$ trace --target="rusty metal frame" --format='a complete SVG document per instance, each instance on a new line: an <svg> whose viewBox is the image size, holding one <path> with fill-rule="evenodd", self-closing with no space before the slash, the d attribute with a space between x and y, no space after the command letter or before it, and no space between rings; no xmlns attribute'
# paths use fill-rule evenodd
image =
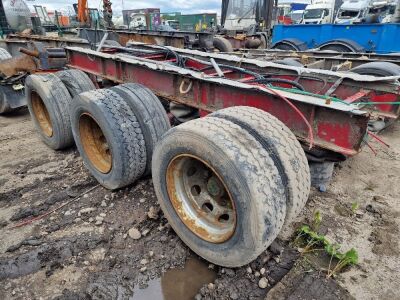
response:
<svg viewBox="0 0 400 300"><path fill-rule="evenodd" d="M329 94L344 100L352 98L361 91L366 90L371 91L363 95L362 101L367 102L391 102L395 103L400 101L400 76L378 77L326 70L304 68L277 64L270 61L264 61L217 53L209 53L185 49L173 49L177 53L200 60L208 60L212 58L217 62L225 65L238 66L262 74L267 74L272 77L294 80L302 84L308 92L324 95ZM400 114L400 105L394 104L383 104L379 105L367 106L363 108L380 117L391 119L397 119ZM133 48L146 49L157 49L157 45L145 45L141 43L130 43L129 46Z"/></svg>
<svg viewBox="0 0 400 300"><path fill-rule="evenodd" d="M93 75L108 79L117 83L134 82L142 84L153 90L157 95L167 100L185 104L200 109L202 115L226 107L243 105L256 107L269 112L278 118L288 126L303 143L310 143L307 126L300 116L270 90L259 85L254 85L231 79L221 78L201 72L179 67L165 62L156 61L125 54L110 54L74 47L67 47L66 50L69 67L79 69ZM359 151L366 131L369 118L369 112L359 110L355 105L332 102L327 102L318 97L310 95L301 95L283 91L278 92L291 101L311 123L314 137L314 146L329 150L349 156L354 155ZM186 84L191 85L190 90L186 92L181 87Z"/></svg>

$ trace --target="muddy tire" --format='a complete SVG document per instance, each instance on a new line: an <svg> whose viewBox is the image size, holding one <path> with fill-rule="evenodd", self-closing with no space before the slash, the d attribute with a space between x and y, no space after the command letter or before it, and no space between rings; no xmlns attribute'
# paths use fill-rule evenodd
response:
<svg viewBox="0 0 400 300"><path fill-rule="evenodd" d="M5 114L13 110L10 106L6 98L5 92L4 91L5 87L4 86L0 86L0 115Z"/></svg>
<svg viewBox="0 0 400 300"><path fill-rule="evenodd" d="M5 60L13 57L11 55L6 49L3 48L0 48L0 61Z"/></svg>
<svg viewBox="0 0 400 300"><path fill-rule="evenodd" d="M84 92L96 89L95 85L93 83L87 74L82 71L73 69L61 71L55 73L58 78L59 77L68 90L72 98L81 93Z"/></svg>
<svg viewBox="0 0 400 300"><path fill-rule="evenodd" d="M238 267L251 262L267 248L277 236L283 225L286 213L285 187L271 156L253 136L236 124L220 118L203 118L190 121L169 130L157 145L153 156L152 169L154 186L161 208L172 227L181 239L196 253L212 263L229 267Z"/></svg>
<svg viewBox="0 0 400 300"><path fill-rule="evenodd" d="M8 100L7 102L6 97L4 94L3 90L0 90L0 114L6 113L11 111L13 110L9 105ZM12 57L8 51L2 48L0 48L0 61L7 59L12 58Z"/></svg>
<svg viewBox="0 0 400 300"><path fill-rule="evenodd" d="M166 112L159 99L154 94L154 93L147 88L139 84L131 83L127 83L110 88L120 95L126 102L128 104L135 115L142 131L145 142L147 156L146 163L146 169L144 175L149 175L151 172L151 164L153 152L156 144L164 133L170 129L170 123Z"/></svg>
<svg viewBox="0 0 400 300"><path fill-rule="evenodd" d="M28 76L25 82L25 93L28 107L32 120L44 143L54 150L59 150L73 145L73 139L69 114L69 109L72 99L67 89L57 76L51 73L40 75L32 75Z"/></svg>
<svg viewBox="0 0 400 300"><path fill-rule="evenodd" d="M393 63L387 62L369 62L371 63L366 63L352 69L349 71L351 72L363 75L369 75L378 77L391 76L395 76L400 75L400 66L397 65Z"/></svg>
<svg viewBox="0 0 400 300"><path fill-rule="evenodd" d="M200 117L199 110L199 109L188 106L180 103L176 103L170 102L170 111L171 113L179 123L183 123Z"/></svg>
<svg viewBox="0 0 400 300"><path fill-rule="evenodd" d="M245 130L261 143L270 156L275 158L274 161L286 188L287 202L287 212L285 220L285 225L289 224L301 211L307 202L310 190L310 172L306 156L300 144L295 136L285 124L270 114L257 108L241 106L243 107L232 107L220 110L206 117L216 117L231 121Z"/></svg>
<svg viewBox="0 0 400 300"><path fill-rule="evenodd" d="M218 36L215 36L213 40L213 44L214 48L218 50L220 52L233 52L233 48L230 42L226 38Z"/></svg>
<svg viewBox="0 0 400 300"><path fill-rule="evenodd" d="M135 115L129 106L120 95L114 91L106 89L90 91L82 93L75 97L70 110L72 129L73 135L78 149L86 166L92 175L97 179L100 184L109 189L115 189L123 187L134 182L143 175L146 165L146 150L144 138L138 121Z"/></svg>
<svg viewBox="0 0 400 300"><path fill-rule="evenodd" d="M275 63L288 66L300 67L304 67L304 65L297 60L292 58L285 58L281 60L277 60L273 62Z"/></svg>

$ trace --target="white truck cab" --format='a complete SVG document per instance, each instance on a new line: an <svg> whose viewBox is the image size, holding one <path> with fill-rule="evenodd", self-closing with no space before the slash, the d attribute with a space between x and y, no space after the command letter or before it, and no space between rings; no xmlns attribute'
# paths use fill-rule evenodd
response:
<svg viewBox="0 0 400 300"><path fill-rule="evenodd" d="M332 1L320 0L321 1L316 1L312 4L308 5L307 6L304 11L302 22L302 24L321 24L332 23L334 14L334 5L335 1L333 0Z"/></svg>
<svg viewBox="0 0 400 300"><path fill-rule="evenodd" d="M336 24L343 24L362 23L368 11L368 7L371 0L345 0L339 9L335 21Z"/></svg>
<svg viewBox="0 0 400 300"><path fill-rule="evenodd" d="M395 14L398 3L396 0L346 0L342 5L338 11L335 21L335 23L340 24L367 23L384 23L395 22Z"/></svg>

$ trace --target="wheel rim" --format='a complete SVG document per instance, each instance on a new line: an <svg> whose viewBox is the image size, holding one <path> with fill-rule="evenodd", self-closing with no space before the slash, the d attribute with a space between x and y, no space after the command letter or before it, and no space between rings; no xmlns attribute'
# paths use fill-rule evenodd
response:
<svg viewBox="0 0 400 300"><path fill-rule="evenodd" d="M194 234L207 241L215 243L221 243L229 239L234 233L236 226L236 209L230 193L221 177L213 168L200 158L192 155L179 155L172 160L168 166L166 179L168 194L172 204L176 212L182 221Z"/></svg>
<svg viewBox="0 0 400 300"><path fill-rule="evenodd" d="M48 137L52 137L53 135L53 127L49 113L43 101L40 96L36 92L32 92L31 94L31 98L32 108L34 116L38 123L44 135Z"/></svg>
<svg viewBox="0 0 400 300"><path fill-rule="evenodd" d="M108 143L106 138L102 130L98 124L95 120L90 114L85 113L80 116L79 121L79 129L81 142L86 155L93 166L99 171L104 174L109 173L112 167L112 157L111 150Z"/></svg>

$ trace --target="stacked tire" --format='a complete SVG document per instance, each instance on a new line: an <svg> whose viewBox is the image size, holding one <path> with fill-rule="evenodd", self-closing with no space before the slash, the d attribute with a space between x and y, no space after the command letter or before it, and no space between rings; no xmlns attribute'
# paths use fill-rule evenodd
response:
<svg viewBox="0 0 400 300"><path fill-rule="evenodd" d="M310 187L310 175L304 151L294 135L284 124L270 114L252 107L233 107L220 110L204 118L193 120L182 124L168 131L157 145L153 157L152 170L154 187L161 207L171 226L184 242L195 252L207 260L216 264L231 267L241 266L250 262L266 250L284 226L290 223L299 213L306 203Z"/></svg>
<svg viewBox="0 0 400 300"><path fill-rule="evenodd" d="M70 109L70 113L73 135L78 149L86 166L94 177L105 187L109 189L118 189L134 182L141 177L150 173L152 156L155 145L161 137L170 127L166 112L158 98L148 89L140 85L128 83L108 89L100 89L82 93L75 97Z"/></svg>

